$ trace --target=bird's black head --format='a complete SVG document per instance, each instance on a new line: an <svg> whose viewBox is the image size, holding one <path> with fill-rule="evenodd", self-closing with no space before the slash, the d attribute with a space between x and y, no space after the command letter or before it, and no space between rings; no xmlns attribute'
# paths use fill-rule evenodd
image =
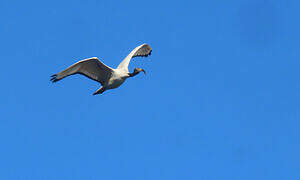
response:
<svg viewBox="0 0 300 180"><path fill-rule="evenodd" d="M145 72L143 73L146 74L145 70L140 68L135 68L134 70L134 74L135 73Z"/></svg>
<svg viewBox="0 0 300 180"><path fill-rule="evenodd" d="M135 68L133 73L129 73L129 76L132 77L140 73L140 72L144 72L144 74L146 74L145 70L140 68Z"/></svg>

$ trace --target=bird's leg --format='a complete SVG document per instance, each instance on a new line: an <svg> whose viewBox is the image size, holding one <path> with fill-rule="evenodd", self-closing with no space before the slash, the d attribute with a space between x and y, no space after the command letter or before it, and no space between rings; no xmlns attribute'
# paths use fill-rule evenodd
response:
<svg viewBox="0 0 300 180"><path fill-rule="evenodd" d="M93 94L93 95L102 94L106 89L103 87L102 87L99 89L94 93Z"/></svg>

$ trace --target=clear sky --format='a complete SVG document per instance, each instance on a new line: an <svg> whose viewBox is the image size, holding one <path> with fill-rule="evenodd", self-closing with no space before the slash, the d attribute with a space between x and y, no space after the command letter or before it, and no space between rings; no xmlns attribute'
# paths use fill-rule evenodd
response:
<svg viewBox="0 0 300 180"><path fill-rule="evenodd" d="M289 180L300 179L300 132L300 85L299 81L300 71L300 21L299 0L251 0L153 1L74 0L70 1L54 0L49 1L27 0L0 0L0 54L1 64L0 79L1 83L0 94L0 179L7 180L181 180ZM130 65L131 72L136 67L144 68L147 72L146 77L142 74L128 80L118 89L107 91L102 95L94 96L91 94L99 88L99 84L79 75L67 78L55 84L49 81L51 75L58 72L79 60L96 56L109 66L116 67L131 50L142 43L149 43L154 50L149 58L135 58Z"/></svg>

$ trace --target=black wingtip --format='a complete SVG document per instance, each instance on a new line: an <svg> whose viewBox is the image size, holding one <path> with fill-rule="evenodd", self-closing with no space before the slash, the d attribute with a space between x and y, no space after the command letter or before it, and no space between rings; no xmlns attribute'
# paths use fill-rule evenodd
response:
<svg viewBox="0 0 300 180"><path fill-rule="evenodd" d="M151 49L149 53L145 55L141 55L141 57L147 57L151 55L152 51Z"/></svg>
<svg viewBox="0 0 300 180"><path fill-rule="evenodd" d="M57 79L57 74L53 74L55 75L52 75L50 81L52 81L52 83L54 83L58 81L60 79Z"/></svg>
<svg viewBox="0 0 300 180"><path fill-rule="evenodd" d="M147 57L151 55L152 51L151 49L149 53L150 54L145 55L145 57Z"/></svg>

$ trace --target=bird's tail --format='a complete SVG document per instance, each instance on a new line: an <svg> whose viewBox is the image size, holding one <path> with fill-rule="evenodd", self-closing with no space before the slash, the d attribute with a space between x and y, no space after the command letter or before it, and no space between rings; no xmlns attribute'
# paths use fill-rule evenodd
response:
<svg viewBox="0 0 300 180"><path fill-rule="evenodd" d="M106 89L103 87L101 87L101 88L97 90L97 91L93 93L93 95L102 94Z"/></svg>

